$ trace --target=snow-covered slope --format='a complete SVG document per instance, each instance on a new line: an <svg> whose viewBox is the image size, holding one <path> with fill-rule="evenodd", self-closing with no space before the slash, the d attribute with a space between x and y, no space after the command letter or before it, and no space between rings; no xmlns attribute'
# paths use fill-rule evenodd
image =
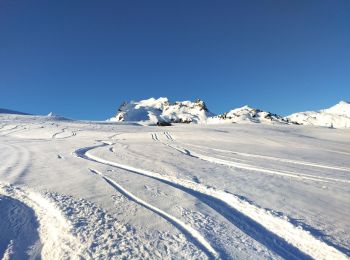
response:
<svg viewBox="0 0 350 260"><path fill-rule="evenodd" d="M119 122L123 121L127 122L136 121L152 124L167 123L204 123L208 117L213 116L213 115L207 108L204 102L200 100L193 102L189 101L185 101L170 103L167 98L161 98L156 99L152 98L146 100L136 101L132 101L129 103L125 103L121 105L115 117L111 118L110 121L115 121Z"/></svg>
<svg viewBox="0 0 350 260"><path fill-rule="evenodd" d="M281 123L285 124L289 123L289 120L279 115L246 106L235 109L223 114L209 118L208 121L209 124L228 123L243 123L247 122L260 123Z"/></svg>
<svg viewBox="0 0 350 260"><path fill-rule="evenodd" d="M253 124L192 125L177 124L170 128L153 128L132 124L115 124L100 122L56 120L46 116L28 116L1 114L0 119L0 259L225 259L350 259L350 164L349 157L350 145L349 130L318 127L287 127L283 125Z"/></svg>
<svg viewBox="0 0 350 260"><path fill-rule="evenodd" d="M329 127L340 128L350 128L350 105L347 101L342 101L337 104L329 108L318 111L311 111L295 113L287 117L291 121L296 122L300 124L307 125L312 125Z"/></svg>

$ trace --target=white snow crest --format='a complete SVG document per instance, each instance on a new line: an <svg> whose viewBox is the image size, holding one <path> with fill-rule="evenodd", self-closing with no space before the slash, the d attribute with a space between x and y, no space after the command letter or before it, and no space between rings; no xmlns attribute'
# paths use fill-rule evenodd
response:
<svg viewBox="0 0 350 260"><path fill-rule="evenodd" d="M152 98L145 100L137 101L132 101L129 103L125 103L121 105L115 117L111 118L110 121L135 121L148 122L149 124L166 123L204 123L207 119L214 114L208 111L204 102L200 100L194 102L188 101L178 101L174 103L170 103L167 98L162 97L157 99Z"/></svg>
<svg viewBox="0 0 350 260"><path fill-rule="evenodd" d="M290 123L288 119L282 117L282 116L258 109L249 107L247 105L240 108L237 108L230 111L214 117L209 118L208 121L209 124L235 123L277 123L286 124Z"/></svg>
<svg viewBox="0 0 350 260"><path fill-rule="evenodd" d="M337 128L350 128L350 105L347 101L342 101L337 104L329 108L318 111L310 111L295 113L287 117L291 121L304 125L311 125L328 127Z"/></svg>

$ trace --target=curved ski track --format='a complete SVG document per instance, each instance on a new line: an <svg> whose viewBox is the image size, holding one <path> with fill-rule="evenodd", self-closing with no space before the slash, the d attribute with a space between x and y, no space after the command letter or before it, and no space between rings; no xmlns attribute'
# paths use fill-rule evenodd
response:
<svg viewBox="0 0 350 260"><path fill-rule="evenodd" d="M183 154L209 162L227 166L261 173L276 175L293 178L300 179L304 179L321 182L330 182L330 181L346 183L350 183L350 180L318 176L313 175L288 171L279 171L256 166L244 163L235 162L217 158L205 155L180 147L166 143L160 141L156 134L151 134L154 136L153 140L158 141L163 144L178 151ZM311 165L311 162L308 166L313 166L317 165L317 167L332 167L323 165L321 166L317 164ZM350 169L345 168L335 167L334 169L343 170L345 169L350 171ZM289 160L289 162L298 162L300 165L302 162ZM277 160L284 160L288 161L287 159L275 158ZM273 156L268 158L274 158ZM247 156L251 154L246 154Z"/></svg>
<svg viewBox="0 0 350 260"><path fill-rule="evenodd" d="M244 200L233 194L202 185L191 181L180 179L175 177L154 172L111 161L101 158L91 153L91 150L110 145L110 143L102 142L102 144L78 149L74 153L77 157L98 163L119 168L127 171L154 179L179 189L195 197L215 210L233 224L249 236L264 245L269 249L284 258L293 259L307 259L311 258L322 259L332 258L333 259L347 259L346 255L339 251L337 249L314 237L308 232L299 227L295 226L287 220L274 215L264 209L258 207ZM159 140L156 134L152 134L153 140Z"/></svg>
<svg viewBox="0 0 350 260"><path fill-rule="evenodd" d="M203 250L208 256L212 256L213 258L217 258L218 256L217 252L213 249L209 243L205 240L199 232L191 227L192 226L187 225L180 220L160 209L146 202L140 198L136 196L124 188L114 180L104 175L103 173L93 169L90 169L91 172L97 174L115 189L131 200L148 209L152 211L168 221L193 240L197 246Z"/></svg>
<svg viewBox="0 0 350 260"><path fill-rule="evenodd" d="M7 248L10 249L5 252L11 258L11 253L16 254L21 252L17 250L24 250L23 246L28 247L30 259L36 259L40 256L45 259L62 259L88 257L87 250L76 237L70 233L70 226L65 219L52 203L40 195L27 190L23 188L19 188L11 185L4 185L0 183L0 197L8 198L9 206L19 210L23 213L19 216L15 215L8 217L13 220L13 225L8 222L10 232L14 232L14 246L10 240ZM12 252L11 247L18 246L19 249ZM26 239L27 235L30 239L30 245ZM38 227L34 228L36 224ZM31 232L31 234L24 233Z"/></svg>
<svg viewBox="0 0 350 260"><path fill-rule="evenodd" d="M282 158L269 156L253 154L249 153L244 153L240 152L221 149L214 148L210 148L211 150L238 155L246 157L249 157L258 158L270 160L277 161L294 164L309 166L318 168L331 169L329 170L345 171L350 172L350 169L348 168L330 165L327 165L321 164L305 161L293 160ZM196 145L184 143L186 145L187 145L200 148L207 148L207 147ZM332 151L335 152L337 151Z"/></svg>

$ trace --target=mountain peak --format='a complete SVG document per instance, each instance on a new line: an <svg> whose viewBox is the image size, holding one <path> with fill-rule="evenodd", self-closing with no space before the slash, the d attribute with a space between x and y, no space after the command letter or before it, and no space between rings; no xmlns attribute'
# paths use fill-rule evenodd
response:
<svg viewBox="0 0 350 260"><path fill-rule="evenodd" d="M327 109L321 110L320 112L332 114L341 115L345 116L350 117L350 104L346 101L340 101L339 103Z"/></svg>
<svg viewBox="0 0 350 260"><path fill-rule="evenodd" d="M114 118L109 119L112 121L142 121L150 124L169 123L198 123L205 122L209 116L213 115L207 108L204 101L198 99L194 102L190 101L177 101L173 103L169 102L168 98L162 97L157 99L151 98L139 101L123 102Z"/></svg>
<svg viewBox="0 0 350 260"><path fill-rule="evenodd" d="M350 103L347 101L341 100L343 101L341 101L337 104L344 105L345 104L346 105L350 105Z"/></svg>
<svg viewBox="0 0 350 260"><path fill-rule="evenodd" d="M253 108L247 105L239 108L237 108L212 118L209 118L208 123L213 124L220 123L241 123L245 122L250 123L277 123L286 124L290 123L288 120L281 116L265 111L259 109Z"/></svg>
<svg viewBox="0 0 350 260"><path fill-rule="evenodd" d="M349 102L345 101L341 101L333 106L329 108L316 111L311 111L295 113L287 117L291 121L306 125L313 125L329 127L336 128L350 128L350 106Z"/></svg>

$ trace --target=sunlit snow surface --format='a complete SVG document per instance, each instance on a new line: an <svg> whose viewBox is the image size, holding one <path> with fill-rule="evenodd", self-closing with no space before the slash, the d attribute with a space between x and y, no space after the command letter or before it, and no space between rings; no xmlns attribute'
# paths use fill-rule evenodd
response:
<svg viewBox="0 0 350 260"><path fill-rule="evenodd" d="M348 259L350 255L350 130L305 126L248 124L206 125L176 125L169 127L148 127L135 124L67 121L56 117L42 117L1 114L0 119L0 258L11 259L41 258L50 259L84 258L89 259L137 258L168 259L202 259L211 258L234 259Z"/></svg>

